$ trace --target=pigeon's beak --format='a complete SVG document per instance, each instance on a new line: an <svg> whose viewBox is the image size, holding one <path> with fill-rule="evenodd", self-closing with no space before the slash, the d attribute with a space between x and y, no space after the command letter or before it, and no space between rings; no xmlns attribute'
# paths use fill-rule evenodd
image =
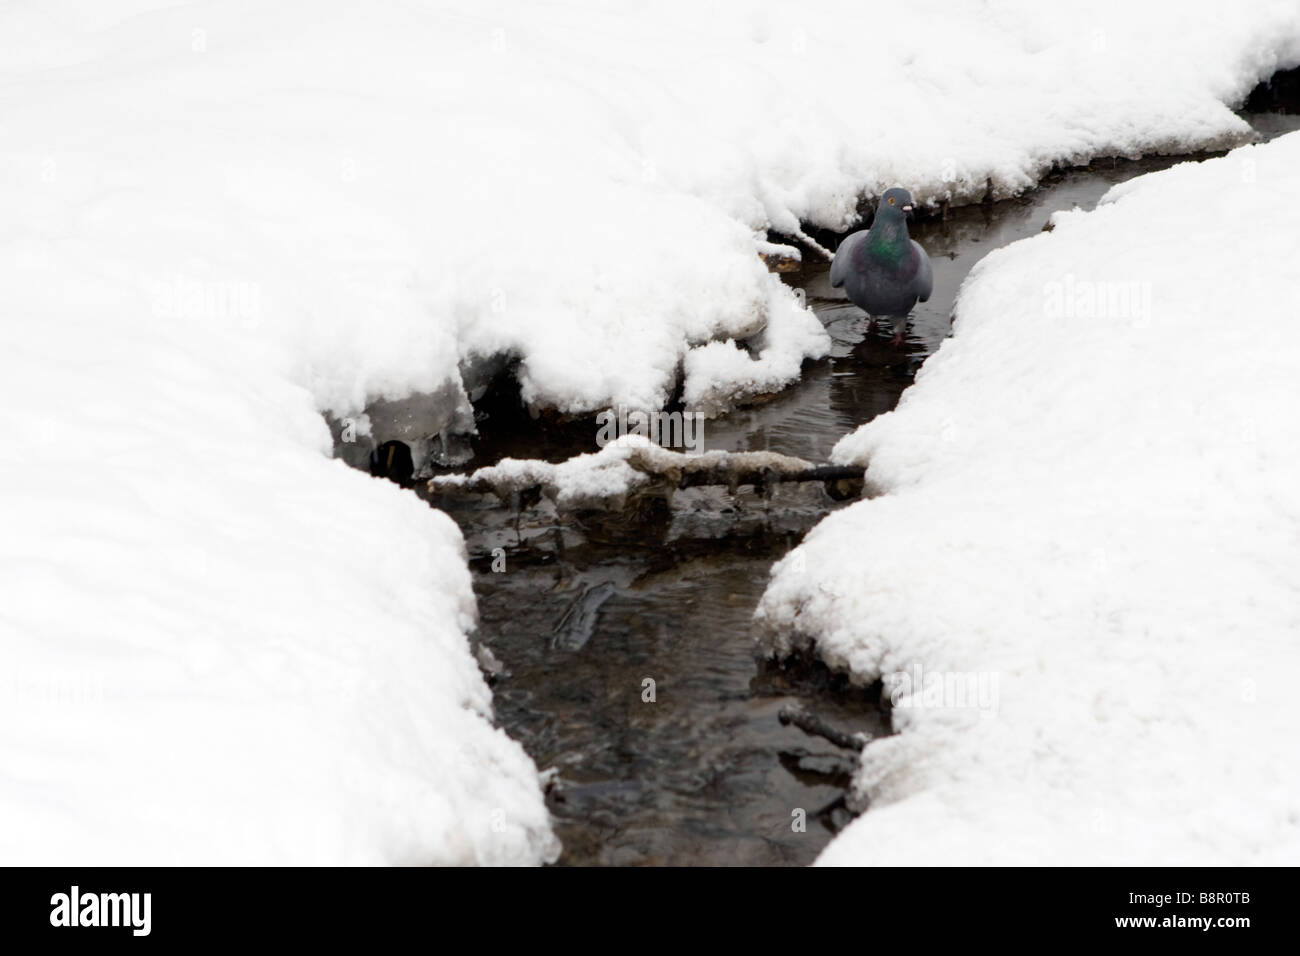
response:
<svg viewBox="0 0 1300 956"><path fill-rule="evenodd" d="M913 206L910 204L906 204L902 206L902 211L906 213L911 213L913 210Z"/></svg>

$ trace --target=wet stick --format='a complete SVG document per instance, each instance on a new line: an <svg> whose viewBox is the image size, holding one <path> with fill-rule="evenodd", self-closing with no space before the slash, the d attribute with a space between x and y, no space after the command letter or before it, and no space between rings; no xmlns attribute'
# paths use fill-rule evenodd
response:
<svg viewBox="0 0 1300 956"><path fill-rule="evenodd" d="M780 710L778 718L783 725L792 724L810 735L822 737L836 746L857 752L861 751L869 740L863 735L850 734L833 726L821 718L796 705L788 705Z"/></svg>

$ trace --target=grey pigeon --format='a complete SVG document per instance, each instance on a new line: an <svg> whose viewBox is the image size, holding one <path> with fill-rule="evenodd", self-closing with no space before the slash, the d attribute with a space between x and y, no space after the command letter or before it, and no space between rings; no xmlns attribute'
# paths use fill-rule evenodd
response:
<svg viewBox="0 0 1300 956"><path fill-rule="evenodd" d="M835 254L830 271L831 285L837 288L843 287L849 299L871 317L871 329L875 328L877 319L887 317L893 321L895 333L892 344L900 346L908 314L918 301L927 301L932 291L933 279L929 257L923 248L908 235L907 215L912 209L912 198L907 190L896 187L885 192L880 201L871 228L852 233L843 240Z"/></svg>

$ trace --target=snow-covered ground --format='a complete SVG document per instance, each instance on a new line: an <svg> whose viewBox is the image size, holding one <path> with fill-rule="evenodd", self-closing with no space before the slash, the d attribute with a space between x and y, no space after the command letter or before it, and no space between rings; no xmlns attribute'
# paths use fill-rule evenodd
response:
<svg viewBox="0 0 1300 956"><path fill-rule="evenodd" d="M0 325L0 395L13 413L0 461L0 859L5 864L385 863L525 863L549 858L555 849L534 766L518 745L488 724L492 700L465 643L476 612L461 537L451 521L400 489L330 460L330 436L307 391L270 375L255 340L237 327L159 316L140 306L131 274L92 264L114 251L6 222L6 268L0 271L0 296L10 313Z"/></svg>
<svg viewBox="0 0 1300 956"><path fill-rule="evenodd" d="M855 787L872 807L829 846L821 863L1294 864L1300 857L1300 764L1295 759L1300 707L1293 680L1300 667L1300 320L1300 133L1201 164L1185 164L1114 187L1096 210L1057 213L1053 231L991 253L972 271L958 298L955 334L926 364L898 407L839 442L835 458L868 465L868 486L881 495L828 518L776 570L759 612L775 648L815 641L818 654L864 681L883 677L899 733L867 747Z"/></svg>
<svg viewBox="0 0 1300 956"><path fill-rule="evenodd" d="M860 194L904 184L923 202L1023 191L1053 162L1222 144L1248 132L1228 107L1279 66L1300 63L1300 8L1273 0L1095 0L1060 9L1031 0L986 3L750 2L409 4L282 0L276 3L58 0L8 5L1 15L7 228L46 241L77 240L82 259L35 241L27 256L58 255L68 272L86 272L85 260L139 287L140 305L181 316L214 311L256 326L256 339L281 357L282 373L342 417L373 400L437 390L466 356L504 352L519 358L525 398L566 411L661 405L683 368L687 400L712 408L730 391L770 390L796 377L800 359L828 347L819 326L756 258L763 231L850 224ZM760 363L725 342L751 333L773 323Z"/></svg>
<svg viewBox="0 0 1300 956"><path fill-rule="evenodd" d="M269 376L254 344L234 330L158 317L138 307L129 278L69 272L55 259L22 260L23 250L49 242L75 256L78 240L11 237L9 266L0 272L0 296L11 312L0 326L0 393L13 413L0 462L0 860L7 864L384 863L526 863L550 857L555 849L535 769L519 746L488 724L492 700L464 639L476 613L460 533L451 521L400 489L330 460L330 437L306 390Z"/></svg>
<svg viewBox="0 0 1300 956"><path fill-rule="evenodd" d="M1184 3L1096 2L1057 12L1035 2L751 4L465 4L43 0L0 9L0 302L0 395L12 421L0 460L0 618L6 691L0 701L0 858L8 862L537 861L554 853L533 765L486 722L490 699L466 649L473 604L456 529L409 497L333 463L321 411L352 418L378 400L432 394L425 429L468 420L454 399L465 360L515 355L526 400L564 410L659 406L684 370L684 396L704 409L788 382L827 341L818 323L758 261L764 231L849 223L859 194L900 182L926 201L1023 190L1053 161L1222 143L1246 132L1227 107L1278 66L1300 62L1300 12L1288 3L1200 0ZM749 337L756 359L730 341Z"/></svg>

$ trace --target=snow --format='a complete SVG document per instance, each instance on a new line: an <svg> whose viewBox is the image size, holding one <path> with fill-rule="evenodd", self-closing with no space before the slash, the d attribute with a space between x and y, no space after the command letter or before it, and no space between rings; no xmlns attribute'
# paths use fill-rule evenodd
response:
<svg viewBox="0 0 1300 956"><path fill-rule="evenodd" d="M0 859L9 864L145 864L536 863L556 855L536 770L521 748L489 723L492 701L463 636L476 618L461 534L450 520L396 487L329 460L329 433L305 388L277 380L244 336L218 325L179 322L138 309L131 275L95 269L78 239L46 239L67 261L37 259L0 272L0 292L13 314L0 328L0 397L15 413L0 461L0 661Z"/></svg>
<svg viewBox="0 0 1300 956"><path fill-rule="evenodd" d="M729 409L733 403L778 391L787 384L798 380L803 359L808 356L821 356L829 351L830 337L818 318L799 301L790 301L784 287L769 290L766 327L753 338L754 355L730 339L725 342L712 342L690 350L684 359L685 385L682 396L682 405L707 416L717 415Z"/></svg>
<svg viewBox="0 0 1300 956"><path fill-rule="evenodd" d="M1227 108L1276 67L1300 63L1300 9L1267 0L1193 0L1171 18L1167 1L1101 0L1059 11L1028 0L957 6L936 0L903 5L846 0L791 8L774 2L646 5L481 3L471 11L394 2L178 3L65 1L8 6L0 18L0 61L7 73L5 173L9 218L43 240L74 236L103 269L133 274L155 308L165 287L195 288L228 321L249 325L323 410L350 417L374 401L438 392L474 356L513 355L526 401L566 412L661 407L678 382L704 409L794 380L801 360L827 350L810 316L757 258L769 229L795 235L801 221L840 228L854 222L859 196L903 184L922 202L1010 194L1029 187L1054 163L1219 145L1248 135L1246 125ZM778 328L756 361L727 342L751 336L769 320ZM441 405L426 427L470 427ZM34 239L33 258L54 252Z"/></svg>
<svg viewBox="0 0 1300 956"><path fill-rule="evenodd" d="M537 862L555 856L535 768L489 721L490 699L465 641L474 613L459 533L443 516L329 458L332 440L320 412L366 442L472 428L466 397L510 358L526 402L567 412L659 407L677 390L703 410L789 383L828 342L806 309L759 261L773 232L849 224L861 194L905 184L922 202L1024 190L1052 164L1107 153L1200 147L1239 139L1247 130L1229 109L1261 77L1300 60L1300 12L1285 3L1202 0L1181 4L1105 2L1061 13L1021 0L957 8L932 0L905 6L843 1L801 6L732 3L416 5L402 2L47 0L0 9L3 139L0 148L0 292L10 314L0 328L0 395L12 416L0 474L4 673L0 858L10 862Z"/></svg>
<svg viewBox="0 0 1300 956"><path fill-rule="evenodd" d="M627 496L650 483L650 474L637 468L631 459L642 454L653 457L673 455L639 435L625 435L615 439L595 453L579 455L557 464L535 459L503 459L495 465L479 469L469 475L441 476L433 480L438 491L479 485L505 497L533 487L540 487L548 498L566 509L590 507L621 507Z"/></svg>
<svg viewBox="0 0 1300 956"><path fill-rule="evenodd" d="M874 497L827 518L776 569L758 613L770 649L807 646L863 683L883 678L898 734L868 745L855 781L855 799L870 806L819 858L822 864L1284 864L1300 854L1300 767L1293 758L1300 710L1293 679L1300 662L1300 456L1293 441L1300 423L1300 241L1291 222L1300 203L1300 133L1210 161L1184 164L1116 186L1095 211L1057 212L1052 231L992 252L971 272L959 295L954 336L927 363L898 406L839 442L834 459L863 464Z"/></svg>

